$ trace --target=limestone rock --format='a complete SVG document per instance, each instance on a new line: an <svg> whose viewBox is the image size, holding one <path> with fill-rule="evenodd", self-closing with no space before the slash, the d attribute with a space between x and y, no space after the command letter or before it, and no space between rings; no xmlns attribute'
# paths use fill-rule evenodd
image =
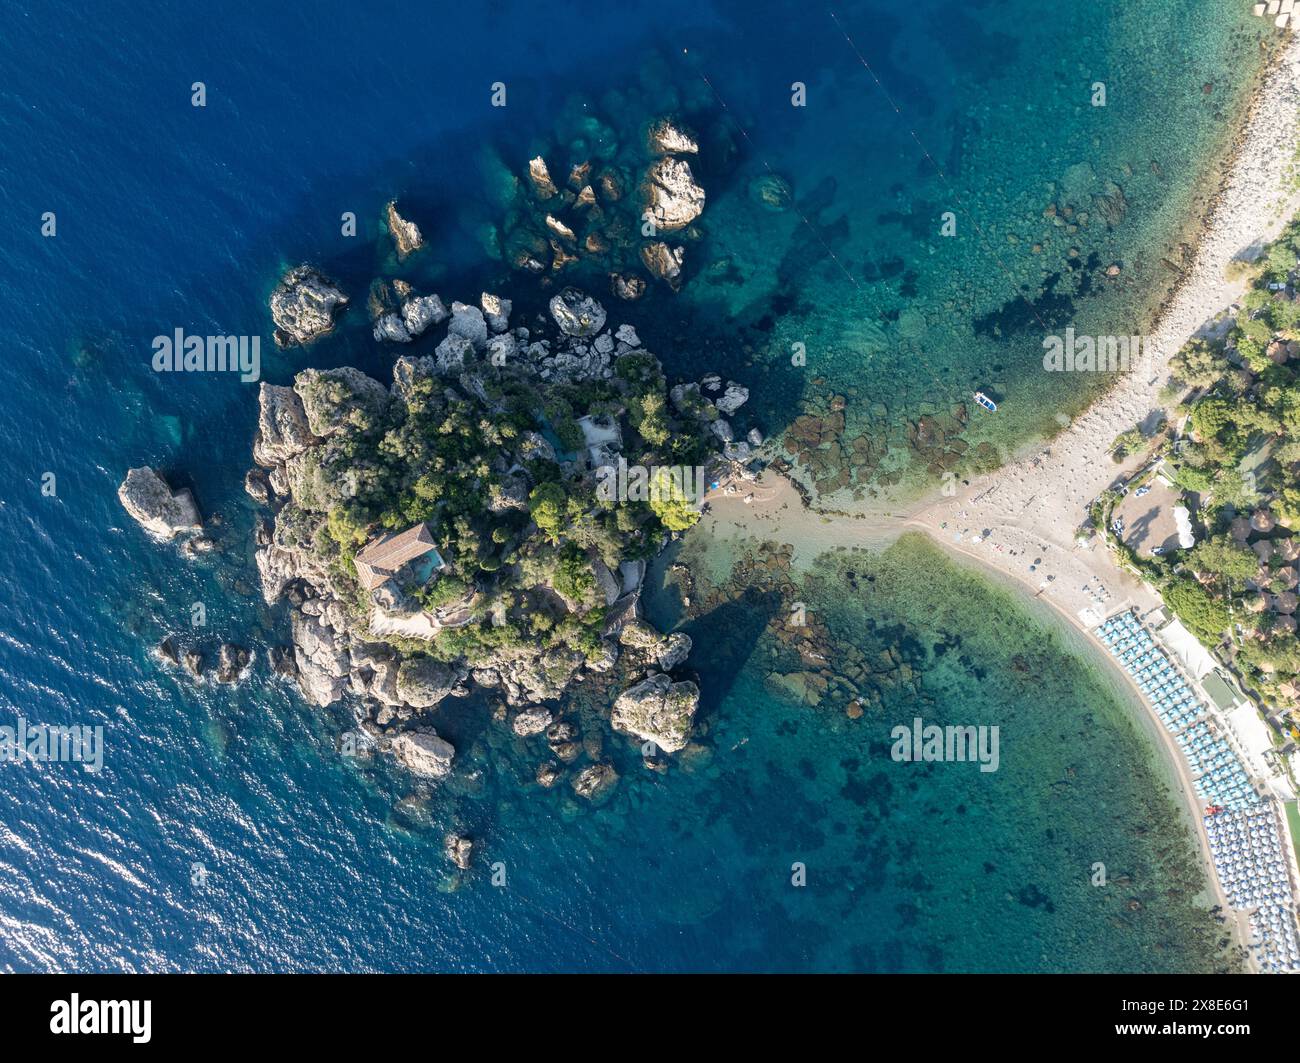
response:
<svg viewBox="0 0 1300 1063"><path fill-rule="evenodd" d="M220 647L216 677L218 683L236 683L245 673L249 667L252 657L251 653L247 648L230 643L225 643Z"/></svg>
<svg viewBox="0 0 1300 1063"><path fill-rule="evenodd" d="M388 228L394 242L399 261L423 247L423 237L417 225L403 218L398 212L395 201L390 201L386 207L386 219Z"/></svg>
<svg viewBox="0 0 1300 1063"><path fill-rule="evenodd" d="M258 431L254 441L253 458L257 464L270 468L286 462L321 441L311 430L304 406L297 392L291 387L272 385L262 382L259 389L259 408Z"/></svg>
<svg viewBox="0 0 1300 1063"><path fill-rule="evenodd" d="M724 415L733 415L749 398L749 393L748 389L729 380L724 394L720 397L713 400L716 407Z"/></svg>
<svg viewBox="0 0 1300 1063"><path fill-rule="evenodd" d="M608 763L596 763L585 768L574 777L572 784L574 792L584 799L595 802L607 796L617 782L619 777L613 766Z"/></svg>
<svg viewBox="0 0 1300 1063"><path fill-rule="evenodd" d="M400 764L416 775L436 779L444 778L450 773L455 753L455 748L432 729L422 729L403 732L392 739L389 745L389 751Z"/></svg>
<svg viewBox="0 0 1300 1063"><path fill-rule="evenodd" d="M611 715L611 724L615 730L652 741L665 752L675 752L684 748L689 740L694 716L699 700L699 689L694 682L673 683L667 675L656 674L623 692L616 700Z"/></svg>
<svg viewBox="0 0 1300 1063"><path fill-rule="evenodd" d="M684 261L685 249L681 247L671 248L664 242L660 241L642 246L640 253L643 264L652 275L668 284L675 289L679 287L681 282L681 271Z"/></svg>
<svg viewBox="0 0 1300 1063"><path fill-rule="evenodd" d="M549 305L550 313L563 333L569 336L587 338L595 335L605 326L606 312L598 301L575 288L568 287L551 299Z"/></svg>
<svg viewBox="0 0 1300 1063"><path fill-rule="evenodd" d="M405 702L417 708L429 708L435 706L447 697L460 681L460 677L447 665L426 657L411 657L402 661L397 673L396 690L399 697Z"/></svg>
<svg viewBox="0 0 1300 1063"><path fill-rule="evenodd" d="M693 641L690 636L683 632L674 632L667 636L658 651L657 658L660 669L664 672L668 672L684 663L692 649Z"/></svg>
<svg viewBox="0 0 1300 1063"><path fill-rule="evenodd" d="M473 847L473 841L467 837L453 833L448 833L444 839L444 852L448 859L458 868L462 870L468 870L471 864L471 858Z"/></svg>
<svg viewBox="0 0 1300 1063"><path fill-rule="evenodd" d="M698 154L698 145L697 140L667 117L652 122L647 132L647 147L650 152L657 155L678 154Z"/></svg>
<svg viewBox="0 0 1300 1063"><path fill-rule="evenodd" d="M270 307L275 329L274 336L277 344L282 347L305 344L333 330L335 312L348 304L348 297L330 281L309 265L303 264L288 271L270 296Z"/></svg>
<svg viewBox="0 0 1300 1063"><path fill-rule="evenodd" d="M657 227L662 231L670 232L684 229L703 212L705 201L705 191L695 182L689 164L683 159L667 156L653 163L647 171L642 187L645 205Z"/></svg>
<svg viewBox="0 0 1300 1063"><path fill-rule="evenodd" d="M202 526L202 521L192 495L188 488L173 492L163 478L152 468L138 467L128 471L127 477L118 488L118 497L130 516L134 519L153 537L160 540L168 540L181 533L198 531Z"/></svg>
<svg viewBox="0 0 1300 1063"><path fill-rule="evenodd" d="M535 193L539 199L547 200L552 198L558 194L558 190L553 181L546 163L543 157L540 155L530 160L528 174Z"/></svg>
<svg viewBox="0 0 1300 1063"><path fill-rule="evenodd" d="M520 737L525 737L542 733L553 723L553 715L547 710L539 706L532 706L522 710L515 715L511 724L513 732Z"/></svg>

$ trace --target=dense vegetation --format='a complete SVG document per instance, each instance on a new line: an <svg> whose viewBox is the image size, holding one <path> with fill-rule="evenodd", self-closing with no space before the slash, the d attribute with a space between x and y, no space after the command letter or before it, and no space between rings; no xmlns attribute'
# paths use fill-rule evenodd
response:
<svg viewBox="0 0 1300 1063"><path fill-rule="evenodd" d="M393 396L364 378L302 373L296 386L311 416L342 428L289 463L294 502L280 514L276 536L309 545L361 617L370 605L355 575L354 556L373 536L427 521L447 567L432 582L403 588L416 606L470 609L471 622L443 630L433 642L403 646L449 660L483 661L500 648L525 644L597 652L606 609L593 563L616 570L621 562L654 556L669 533L685 530L698 519L698 510L666 484L645 502L601 499L585 460L585 438L577 419L588 414L618 422L627 462L649 466L704 464L710 453L700 419L673 417L665 399L665 379L655 356L638 350L616 359L613 378L592 382L544 385L526 369L485 365L451 380L429 370L399 370Z"/></svg>
<svg viewBox="0 0 1300 1063"><path fill-rule="evenodd" d="M1120 543L1121 558L1159 588L1167 604L1204 643L1213 647L1232 634L1231 654L1249 682L1277 697L1278 686L1300 674L1300 648L1288 618L1274 608L1277 595L1296 589L1292 537L1300 530L1300 295L1296 286L1300 241L1300 223L1293 221L1253 268L1253 280L1230 329L1219 339L1194 339L1173 358L1171 368L1177 394L1184 396L1174 421L1182 428L1158 441L1166 475L1178 485L1195 520L1198 543L1192 550L1140 557ZM1116 497L1108 494L1093 511L1094 521L1105 527ZM1121 437L1115 449L1127 452L1136 441Z"/></svg>

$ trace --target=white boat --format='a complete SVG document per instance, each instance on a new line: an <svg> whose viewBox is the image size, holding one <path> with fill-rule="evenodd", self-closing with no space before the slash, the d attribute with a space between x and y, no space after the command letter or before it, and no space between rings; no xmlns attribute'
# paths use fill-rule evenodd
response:
<svg viewBox="0 0 1300 1063"><path fill-rule="evenodd" d="M982 391L976 391L973 397L975 402L980 406L990 412L997 412L998 407L996 403Z"/></svg>

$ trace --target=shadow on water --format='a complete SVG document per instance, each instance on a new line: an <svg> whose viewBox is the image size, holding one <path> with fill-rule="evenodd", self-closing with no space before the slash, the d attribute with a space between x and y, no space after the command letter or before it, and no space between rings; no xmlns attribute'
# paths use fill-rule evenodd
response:
<svg viewBox="0 0 1300 1063"><path fill-rule="evenodd" d="M681 629L691 636L697 646L701 647L700 658L707 656L708 668L698 676L701 690L700 715L707 717L717 710L733 687L739 673L752 654L761 636L771 620L783 606L780 593L750 587L737 599L726 603L684 624Z"/></svg>

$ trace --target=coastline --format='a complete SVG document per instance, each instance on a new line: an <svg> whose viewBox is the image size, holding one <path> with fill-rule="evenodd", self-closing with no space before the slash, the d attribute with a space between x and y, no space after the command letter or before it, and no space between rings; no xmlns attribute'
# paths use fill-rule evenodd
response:
<svg viewBox="0 0 1300 1063"><path fill-rule="evenodd" d="M1228 279L1227 266L1275 238L1288 218L1300 211L1300 190L1287 185L1300 127L1300 35L1288 35L1262 75L1197 239L1193 263L1158 316L1148 340L1145 363L1121 378L1055 438L991 473L975 477L952 497L922 499L895 515L824 513L808 507L790 480L770 472L732 494L713 495L699 529L712 539L777 536L796 547L792 563L800 567L835 547L885 545L908 529L922 532L950 554L992 576L1010 577L1034 599L1042 599L1084 637L1143 708L1140 721L1157 734L1199 844L1212 895L1230 921L1235 942L1243 946L1251 939L1246 917L1229 903L1214 868L1200 806L1187 763L1135 683L1104 651L1084 617L1109 615L1131 606L1144 614L1162 603L1154 591L1115 565L1108 550L1079 547L1074 538L1092 500L1119 477L1137 469L1141 454L1116 464L1108 453L1115 437L1164 407L1159 394L1166 382L1168 362L1188 340L1213 326L1214 319L1241 296L1248 282ZM1102 606L1090 590L1099 584L1107 590ZM1246 969L1258 971L1254 955L1246 948Z"/></svg>

